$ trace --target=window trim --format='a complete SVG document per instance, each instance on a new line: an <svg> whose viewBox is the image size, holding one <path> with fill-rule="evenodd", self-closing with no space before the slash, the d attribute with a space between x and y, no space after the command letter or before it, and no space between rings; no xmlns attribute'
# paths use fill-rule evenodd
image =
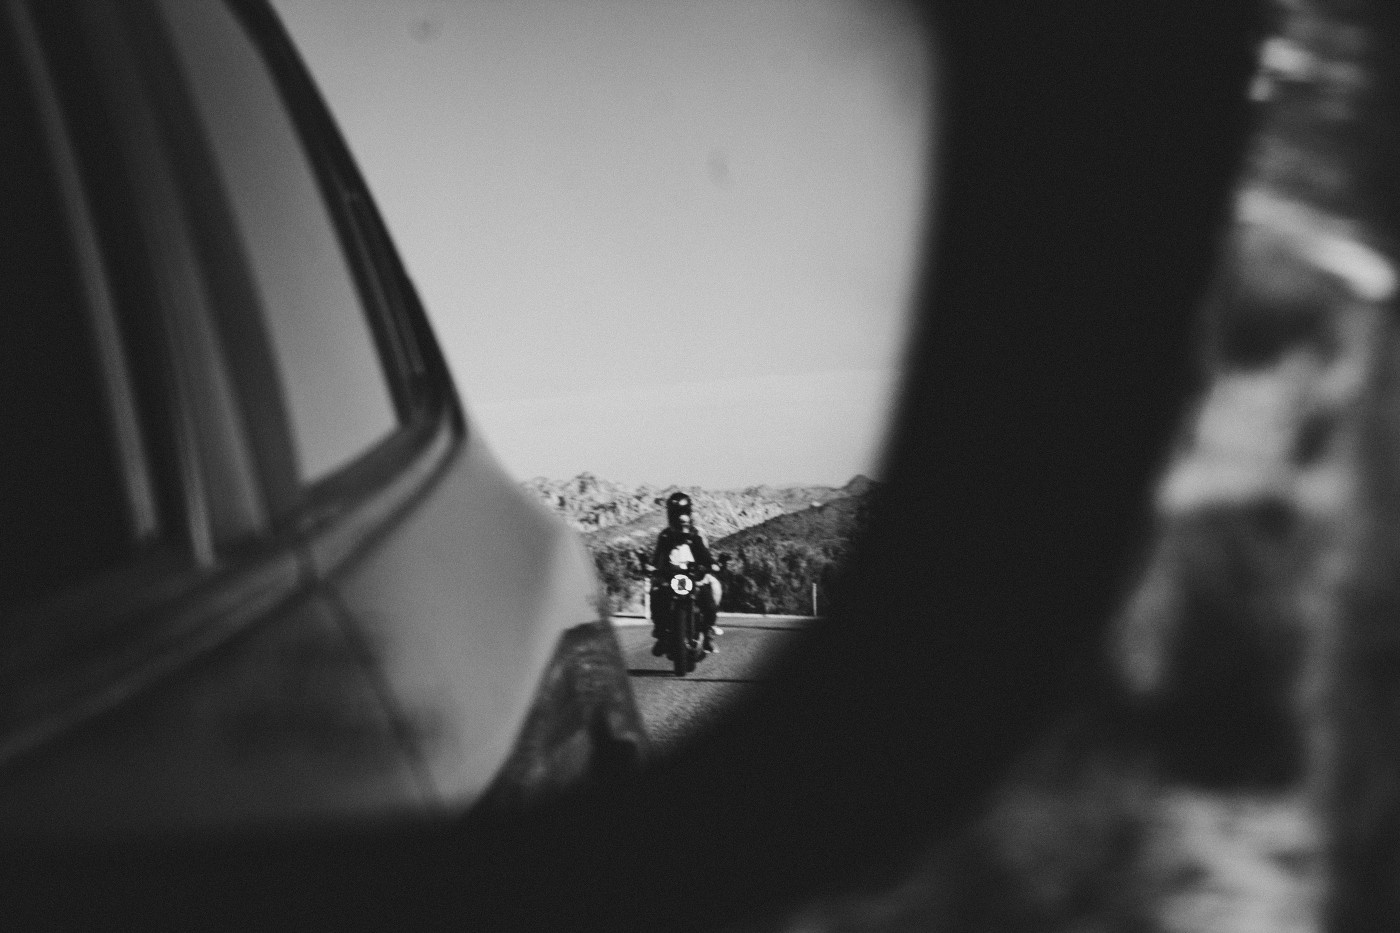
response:
<svg viewBox="0 0 1400 933"><path fill-rule="evenodd" d="M267 506L252 458L256 453L246 434L247 423L218 330L205 250L188 176L181 161L192 156L178 144L182 136L171 124L165 93L178 85L153 73L148 39L153 23L142 20L139 4L106 2L80 4L74 28L100 64L104 79L103 107L109 115L125 168L122 183L131 190L136 212L134 218L151 274L162 344L160 350L169 370L172 426L188 543L200 568L214 568L229 539L257 537L265 532Z"/></svg>
<svg viewBox="0 0 1400 933"><path fill-rule="evenodd" d="M365 198L356 218L354 247L342 239L350 265L368 262L382 288L383 318L409 335L422 367L411 417L392 436L298 501L294 525L268 525L242 542L220 543L205 480L218 449L199 428L196 397L228 362L222 329L217 325L207 255L191 211L191 190L152 86L139 11L126 0L84 5L55 34L35 4L48 0L0 0L0 16L25 17L27 42L67 142L72 194L81 199L95 267L117 337L130 339L126 287L109 274L117 258L103 232L114 216L88 173L93 155L78 129L52 44L72 42L105 88L95 101L104 130L114 133L112 160L122 166L109 183L121 187L120 222L133 224L133 260L144 270L139 299L149 303L150 331L142 341L142 364L159 367L170 401L149 412L132 382L134 359L126 351L103 364L127 367L113 384L126 393L135 425L150 430L143 453L147 482L159 484L150 503L161 529L148 546L115 566L83 578L42 600L4 607L6 626L0 634L0 767L5 767L190 665L251 625L262 622L390 529L432 489L461 448L464 422L445 363L384 230L337 136L324 143L340 153L337 182ZM214 402L234 428L233 440L253 455L235 385L235 395ZM214 465L259 485L263 475L253 464ZM312 92L310 116L326 120ZM286 96L286 78L273 74Z"/></svg>
<svg viewBox="0 0 1400 933"><path fill-rule="evenodd" d="M400 431L360 461L358 470L328 477L306 494L307 510L298 528L304 533L309 573L324 578L391 527L433 487L465 445L468 426L445 356L370 192L311 75L271 7L248 0L224 0L264 59L291 115L310 162L323 186L323 198L341 233L343 248L354 272L369 279L362 294L377 339L389 339L395 350L381 349L386 372L402 380L394 395L408 405Z"/></svg>
<svg viewBox="0 0 1400 933"><path fill-rule="evenodd" d="M432 366L439 353L369 195L303 67L277 24L259 16L262 11L239 2L224 2L265 67L307 159L360 302L396 414L397 426L385 437L328 474L306 484L298 478L294 467L290 418L278 387L276 403L264 395L278 380L235 379L242 403L278 422L274 431L253 426L249 433L269 509L269 522L274 538L300 538L315 532L392 482L398 473L411 467L414 456L430 447L446 419L460 432L461 419L445 366ZM205 176L199 187L218 200L218 207L191 222L226 248L210 251L226 266L225 273L239 276L255 313L232 312L242 318L261 317L260 298L254 289L251 268L238 243L239 234L219 178L216 160L188 93L174 107L182 131L199 136L202 151L184 173ZM254 354L257 367L272 369L272 349L261 321L259 339L224 339L224 353ZM159 57L178 72L178 50L158 8L152 3L147 10L161 26ZM234 329L226 302L216 301L214 311L223 335ZM244 373L247 360L240 359L233 372Z"/></svg>
<svg viewBox="0 0 1400 933"><path fill-rule="evenodd" d="M25 76L26 90L35 107L48 155L51 159L64 211L64 223L82 281L83 309L101 373L102 393L125 494L128 518L131 523L133 551L157 537L162 531L144 433L137 410L125 344L120 331L104 253L101 247L73 139L58 98L49 65L42 52L37 30L26 8L15 0L6 0L5 11L21 60L18 68Z"/></svg>
<svg viewBox="0 0 1400 933"><path fill-rule="evenodd" d="M148 100L123 40L91 3L57 37L40 21L30 0L0 0L0 26L11 30L21 51L26 93L44 110L43 145L60 133L63 149L50 154L62 179L75 252L79 251L86 298L94 299L92 313L105 315L102 390L126 396L109 400L141 449L120 459L122 468L137 469L153 495L145 504L154 532L114 565L85 576L39 599L5 604L0 661L0 767L7 766L182 669L306 589L308 578L303 560L294 548L272 548L235 562L218 560L210 538L200 467L201 440L191 432L194 359L179 356L190 347L172 329L171 301L188 300L199 318L205 295L176 262L161 262L151 255L183 234L183 218L168 215L173 179L167 151L155 144ZM153 487L156 464L165 460L144 430L125 337L122 298L110 273L114 259L97 218L104 211L84 170L89 153L83 153L52 48L55 42L72 42L86 53L108 88L96 103L115 133L113 159L128 165L139 157L146 183L142 191L130 171L122 171L120 184L129 187L136 214L129 217L152 275L151 315L159 338L146 348L161 367L172 369L172 403L160 421L173 440L174 481L182 515L171 514Z"/></svg>
<svg viewBox="0 0 1400 933"><path fill-rule="evenodd" d="M225 0L263 57L289 110L297 115L296 128L323 189L323 196L340 231L347 257L361 260L351 264L355 274L365 276L366 303L372 298L384 317L371 322L384 325L382 334L375 326L376 337L390 341L383 355L402 364L393 374L404 380L400 390L413 411L405 411L405 423L439 408L454 407L455 398L451 378L419 301L368 188L308 69L271 9L247 0Z"/></svg>

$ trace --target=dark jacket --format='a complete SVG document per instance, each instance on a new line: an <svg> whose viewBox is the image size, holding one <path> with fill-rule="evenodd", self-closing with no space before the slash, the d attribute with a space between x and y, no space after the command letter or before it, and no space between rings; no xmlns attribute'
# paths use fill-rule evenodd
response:
<svg viewBox="0 0 1400 933"><path fill-rule="evenodd" d="M674 566L670 558L672 551L684 545L689 545L693 559L708 570L713 567L712 557L704 538L697 530L683 531L667 526L658 536L657 543L653 553L652 563L659 573L669 567Z"/></svg>

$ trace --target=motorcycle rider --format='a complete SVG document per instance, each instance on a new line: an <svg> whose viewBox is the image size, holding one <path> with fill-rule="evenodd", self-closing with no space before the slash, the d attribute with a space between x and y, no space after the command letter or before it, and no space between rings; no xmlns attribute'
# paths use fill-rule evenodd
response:
<svg viewBox="0 0 1400 933"><path fill-rule="evenodd" d="M722 593L721 583L713 573L714 563L704 537L694 526L691 497L678 491L671 494L666 501L668 525L659 533L651 562L655 575L651 603L654 639L658 639L652 650L655 656L664 655L664 637L669 617L670 591L664 584L671 568L691 563L698 564L708 571L696 589L697 604L700 608L704 651L711 653L719 652L714 638L722 631L714 625Z"/></svg>

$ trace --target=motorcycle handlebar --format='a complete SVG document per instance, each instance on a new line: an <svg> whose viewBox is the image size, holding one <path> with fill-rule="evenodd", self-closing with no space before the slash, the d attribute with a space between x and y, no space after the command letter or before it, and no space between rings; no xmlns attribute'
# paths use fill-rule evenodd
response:
<svg viewBox="0 0 1400 933"><path fill-rule="evenodd" d="M680 571L702 576L709 573L713 573L717 568L713 565L705 565L697 563L688 568L669 567L661 568L649 564L642 566L647 575L659 581L667 579L675 572Z"/></svg>

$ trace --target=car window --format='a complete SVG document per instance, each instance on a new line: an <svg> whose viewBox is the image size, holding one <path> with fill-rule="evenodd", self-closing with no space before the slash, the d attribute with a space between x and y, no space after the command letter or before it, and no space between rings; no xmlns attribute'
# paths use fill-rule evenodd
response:
<svg viewBox="0 0 1400 933"><path fill-rule="evenodd" d="M74 192L63 189L56 165L54 125L43 122L19 63L24 60L12 36L0 28L0 120L7 129L0 136L0 344L0 380L3 384L0 431L4 439L0 524L0 602L39 599L122 560L152 527L133 496L146 481L125 467L113 415L121 401L112 390L116 345L99 332L91 298L102 287L99 270L79 259L69 209Z"/></svg>
<svg viewBox="0 0 1400 933"><path fill-rule="evenodd" d="M237 20L222 4L208 0L159 0L181 65L187 76L198 116L204 125L259 298L290 431L297 477L310 484L340 469L395 431L399 423L393 398L366 312L316 175L270 74Z"/></svg>

